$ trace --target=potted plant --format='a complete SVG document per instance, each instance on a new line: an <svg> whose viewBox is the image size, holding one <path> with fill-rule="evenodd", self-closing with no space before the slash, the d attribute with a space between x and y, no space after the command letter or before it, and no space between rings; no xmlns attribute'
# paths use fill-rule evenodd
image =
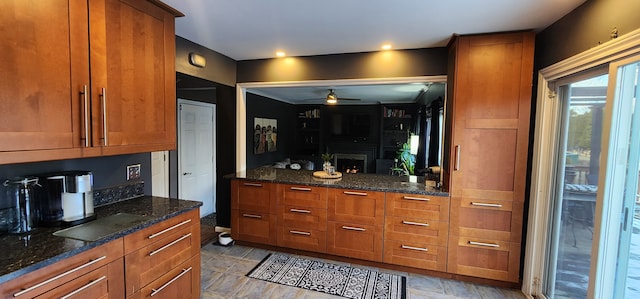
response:
<svg viewBox="0 0 640 299"><path fill-rule="evenodd" d="M321 157L323 161L323 169L326 173L328 167L331 166L331 159L332 161L334 157L333 154L325 153L324 152L321 156Z"/></svg>

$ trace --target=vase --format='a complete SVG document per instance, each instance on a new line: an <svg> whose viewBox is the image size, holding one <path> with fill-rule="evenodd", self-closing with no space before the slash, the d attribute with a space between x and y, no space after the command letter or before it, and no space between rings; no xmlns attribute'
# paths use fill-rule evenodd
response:
<svg viewBox="0 0 640 299"><path fill-rule="evenodd" d="M331 162L327 161L326 160L323 164L323 171L328 172L328 168L331 166Z"/></svg>

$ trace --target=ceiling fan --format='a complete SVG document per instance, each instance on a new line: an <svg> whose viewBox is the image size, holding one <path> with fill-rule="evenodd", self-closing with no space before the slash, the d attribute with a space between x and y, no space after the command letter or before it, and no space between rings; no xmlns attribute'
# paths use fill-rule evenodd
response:
<svg viewBox="0 0 640 299"><path fill-rule="evenodd" d="M337 104L338 100L343 101L358 101L361 99L345 98L337 98L339 97L335 94L333 89L329 89L329 92L326 97L325 102L328 104Z"/></svg>

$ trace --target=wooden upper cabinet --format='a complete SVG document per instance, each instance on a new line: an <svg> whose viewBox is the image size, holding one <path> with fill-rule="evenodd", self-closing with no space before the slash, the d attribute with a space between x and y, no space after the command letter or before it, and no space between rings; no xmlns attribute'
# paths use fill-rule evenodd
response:
<svg viewBox="0 0 640 299"><path fill-rule="evenodd" d="M0 88L0 110L3 114L0 118L0 163L14 161L15 157L6 157L5 152L30 150L59 149L68 149L81 146L84 136L80 129L81 125L82 91L90 84L87 65L88 55L86 1L53 0L38 2L19 0L2 0L0 4L0 27L7 30L0 30Z"/></svg>
<svg viewBox="0 0 640 299"><path fill-rule="evenodd" d="M524 200L528 147L533 64L534 32L518 32L512 33L466 36L457 37L450 48L450 68L454 72L450 80L450 99L451 114L450 157L449 170L451 177L449 188L452 197L462 197L503 200Z"/></svg>
<svg viewBox="0 0 640 299"><path fill-rule="evenodd" d="M2 0L0 4L0 26L11 30L0 30L0 79L0 110L3 114L0 120L0 164L143 152L172 149L176 146L175 48L174 17L180 13L157 1L107 0L51 0L38 2L18 0Z"/></svg>
<svg viewBox="0 0 640 299"><path fill-rule="evenodd" d="M92 121L94 146L104 146L103 154L117 154L127 152L136 147L145 151L175 148L176 136L175 52L174 14L146 1L122 0L90 0L89 4L90 26L90 54L92 86Z"/></svg>

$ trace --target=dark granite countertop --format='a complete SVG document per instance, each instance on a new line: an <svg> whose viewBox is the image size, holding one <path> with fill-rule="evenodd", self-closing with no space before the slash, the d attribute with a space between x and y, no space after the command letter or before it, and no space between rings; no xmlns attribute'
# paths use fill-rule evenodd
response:
<svg viewBox="0 0 640 299"><path fill-rule="evenodd" d="M202 202L145 196L98 207L95 209L98 219L121 213L127 213L136 215L145 216L145 220L93 242L82 241L53 235L53 233L61 229L60 227L39 227L29 234L21 236L15 235L0 235L0 283L19 277L28 273L121 237L201 206Z"/></svg>
<svg viewBox="0 0 640 299"><path fill-rule="evenodd" d="M409 177L405 176L397 176L359 173L355 174L343 173L341 178L335 179L321 179L313 176L314 171L306 170L296 170L276 168L263 167L227 175L224 178L235 179L241 179L280 183L314 186L324 186L338 188L391 192L408 193L448 197L449 193L430 187L425 186L424 177L418 177L417 183L409 182Z"/></svg>

